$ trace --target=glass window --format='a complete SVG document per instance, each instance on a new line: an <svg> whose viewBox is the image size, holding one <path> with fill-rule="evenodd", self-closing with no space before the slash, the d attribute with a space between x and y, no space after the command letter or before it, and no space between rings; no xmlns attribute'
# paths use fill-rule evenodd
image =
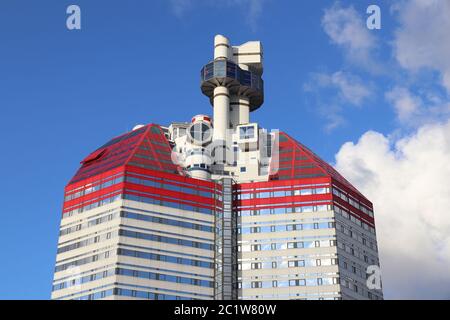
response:
<svg viewBox="0 0 450 320"><path fill-rule="evenodd" d="M225 77L226 75L226 68L227 62L224 60L214 61L214 76L217 77Z"/></svg>
<svg viewBox="0 0 450 320"><path fill-rule="evenodd" d="M239 129L240 135L240 139L253 139L255 136L255 127L253 126L247 126L243 127L240 127L240 131Z"/></svg>
<svg viewBox="0 0 450 320"><path fill-rule="evenodd" d="M231 78L236 79L236 73L237 65L236 65L232 63L228 62L227 65L227 77Z"/></svg>
<svg viewBox="0 0 450 320"><path fill-rule="evenodd" d="M311 195L312 193L312 189L304 189L300 190L300 195Z"/></svg>

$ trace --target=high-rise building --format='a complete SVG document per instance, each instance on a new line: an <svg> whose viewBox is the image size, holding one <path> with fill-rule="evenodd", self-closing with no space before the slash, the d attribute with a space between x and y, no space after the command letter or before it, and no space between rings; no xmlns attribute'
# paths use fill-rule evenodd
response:
<svg viewBox="0 0 450 320"><path fill-rule="evenodd" d="M283 132L266 130L250 120L250 113L262 105L264 98L262 75L263 52L261 42L248 42L240 46L232 46L224 36L215 37L214 60L201 68L201 90L211 101L214 117L198 114L189 122L175 122L166 127L155 124L140 125L104 144L81 161L81 166L66 187L60 230L52 294L52 299L382 299L381 289L368 289L366 267L379 265L372 203L334 169L302 144Z"/></svg>

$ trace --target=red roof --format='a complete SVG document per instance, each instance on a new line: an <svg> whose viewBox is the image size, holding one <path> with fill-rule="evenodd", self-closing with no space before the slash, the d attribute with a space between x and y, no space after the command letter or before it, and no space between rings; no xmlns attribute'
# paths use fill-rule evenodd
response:
<svg viewBox="0 0 450 320"><path fill-rule="evenodd" d="M308 148L285 133L280 131L279 138L279 153L278 170L272 173L269 180L285 180L305 178L326 177L330 177L342 184L362 197L366 199L354 186L330 165L323 160Z"/></svg>
<svg viewBox="0 0 450 320"><path fill-rule="evenodd" d="M69 183L71 184L105 172L120 166L129 165L164 172L180 174L181 170L173 162L171 158L171 147L161 127L155 124L150 124L143 127L114 138L90 154L81 162L81 166ZM329 177L353 191L360 196L367 200L358 190L330 165L324 161L308 148L285 133L280 131L279 140L279 153L278 170L270 175L270 180L285 180L324 177Z"/></svg>
<svg viewBox="0 0 450 320"><path fill-rule="evenodd" d="M120 166L129 165L160 171L174 173L178 173L178 168L173 163L171 159L171 147L160 126L154 124L150 124L143 127L114 138L90 154L81 162L81 166L68 184L71 184L102 173Z"/></svg>

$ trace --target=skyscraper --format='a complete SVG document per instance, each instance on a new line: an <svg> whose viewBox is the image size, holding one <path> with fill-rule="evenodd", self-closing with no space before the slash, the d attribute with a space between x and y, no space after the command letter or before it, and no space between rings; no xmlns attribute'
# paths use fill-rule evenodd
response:
<svg viewBox="0 0 450 320"><path fill-rule="evenodd" d="M101 146L81 161L81 166L66 187L52 292L52 299L364 299L382 299L382 290L369 289L366 284L366 267L379 265L372 203L335 170L306 147L285 133L274 130L269 131L250 121L250 114L264 103L262 52L261 42L248 42L240 46L232 46L226 37L217 35L214 44L214 60L201 68L201 91L210 99L214 116L197 115L189 122L175 122L166 127L155 124L140 125Z"/></svg>

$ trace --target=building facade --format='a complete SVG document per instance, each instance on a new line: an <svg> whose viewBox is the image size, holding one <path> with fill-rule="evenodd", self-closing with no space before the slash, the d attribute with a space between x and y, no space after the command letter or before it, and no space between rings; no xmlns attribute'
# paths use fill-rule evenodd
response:
<svg viewBox="0 0 450 320"><path fill-rule="evenodd" d="M219 35L215 37L214 60L201 69L201 89L213 106L214 117L199 115L192 118L191 122L175 122L166 127L153 124L136 126L133 130L111 140L87 156L66 188L60 230L51 299L122 299L181 300L204 299L382 299L382 290L367 288L367 266L379 266L373 209L372 203L335 170L306 147L282 131L269 131L250 121L250 113L262 105L264 98L262 75L262 47L260 42L248 42L240 46L231 46L227 38Z"/></svg>

